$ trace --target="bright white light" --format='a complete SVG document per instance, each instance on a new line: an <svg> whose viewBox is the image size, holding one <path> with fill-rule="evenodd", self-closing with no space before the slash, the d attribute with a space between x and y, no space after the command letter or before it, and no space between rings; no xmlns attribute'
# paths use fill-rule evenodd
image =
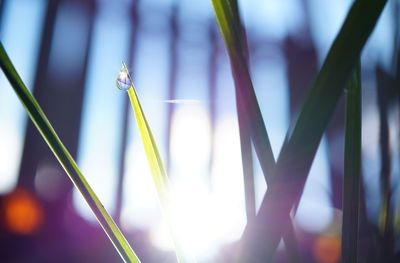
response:
<svg viewBox="0 0 400 263"><path fill-rule="evenodd" d="M172 121L171 144L171 157L173 165L173 177L182 175L186 178L191 177L190 174L197 173L204 173L207 168L210 154L210 125L208 117L203 105L199 104L178 104L174 113Z"/></svg>
<svg viewBox="0 0 400 263"><path fill-rule="evenodd" d="M182 137L177 137L172 145L175 156L176 166L181 164L188 170L188 174L172 175L172 203L174 227L186 253L199 259L206 260L212 258L222 245L235 240L239 238L243 230L245 223L244 201L239 138L236 117L232 115L217 124L215 138L215 156L212 172L211 191L208 187L207 179L211 176L207 174L198 174L198 171L191 171L186 162L202 170L208 165L209 151L207 130L208 126L208 120L206 115L202 113L200 108L185 108L185 111L178 112L178 116L174 118L175 129ZM172 249L171 240L164 224L159 224L150 235L155 245L163 249ZM201 137L188 148L187 142L197 136ZM201 161L197 163L191 159L197 157ZM174 169L179 172L183 169ZM184 158L179 160L177 156ZM180 142L179 138L184 138Z"/></svg>
<svg viewBox="0 0 400 263"><path fill-rule="evenodd" d="M183 246L183 250L189 255L203 258L213 253L215 248L216 238L214 231L215 230L214 221L216 215L213 210L213 203L210 196L207 192L206 188L195 184L189 185L184 183L173 188L172 208L173 212L174 227Z"/></svg>
<svg viewBox="0 0 400 263"><path fill-rule="evenodd" d="M230 204L220 195L213 193L209 193L205 187L183 185L173 188L172 208L175 231L182 244L185 254L189 255L198 259L206 260L212 258L222 245L240 238L245 223L244 212L234 203ZM158 247L165 250L173 250L172 240L169 235L168 229L164 222L154 228L151 234L151 238L154 244Z"/></svg>
<svg viewBox="0 0 400 263"><path fill-rule="evenodd" d="M134 141L128 149L126 157L126 171L125 180L123 185L124 189L124 194L121 219L123 228L131 229L136 228L149 229L160 223L161 214L159 206L157 194L154 185L152 177L144 151L142 143L138 134L136 133L134 139Z"/></svg>
<svg viewBox="0 0 400 263"><path fill-rule="evenodd" d="M218 238L220 242L230 242L239 238L246 223L242 166L240 142L239 135L238 126L235 115L230 115L219 121L215 133L215 147L214 166L212 172L212 184L214 195L215 208L218 215L214 218L218 234Z"/></svg>
<svg viewBox="0 0 400 263"><path fill-rule="evenodd" d="M12 129L15 127L11 126L0 125L0 159L2 164L5 164L0 166L0 173L1 177L0 184L0 193L5 193L11 191L15 187L17 180L17 176L19 165L19 156L21 155L22 145L21 146L22 139L19 132Z"/></svg>

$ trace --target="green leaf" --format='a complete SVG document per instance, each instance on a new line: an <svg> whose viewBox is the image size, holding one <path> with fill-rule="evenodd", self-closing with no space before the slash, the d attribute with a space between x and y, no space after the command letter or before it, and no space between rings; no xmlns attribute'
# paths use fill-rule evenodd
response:
<svg viewBox="0 0 400 263"><path fill-rule="evenodd" d="M345 136L344 170L343 209L342 240L342 263L358 262L357 258L358 254L358 222L360 195L361 158L361 88L360 65L357 65L352 77L346 90L346 113Z"/></svg>
<svg viewBox="0 0 400 263"><path fill-rule="evenodd" d="M242 246L239 252L239 262L257 262L261 259L267 261L271 259L282 235L285 230L281 222L288 216L295 202L300 197L313 160L322 136L329 122L345 86L357 62L361 52L378 19L387 0L356 0L352 6L343 26L335 40L302 108L293 130L288 132L283 146L279 155L275 170L275 174L263 199L260 210L252 224L247 225L242 237Z"/></svg>
<svg viewBox="0 0 400 263"><path fill-rule="evenodd" d="M246 211L247 221L251 221L256 215L255 184L254 179L253 156L250 131L246 121L245 109L240 97L239 90L240 87L235 83L236 103L238 122L240 140L241 152L245 198L245 205ZM245 29L241 23L239 10L238 8L238 4L236 0L230 0L230 4L232 8L232 15L235 21L240 28L235 29L240 32L243 50L242 51L243 56L248 66L248 57L249 57L246 39L245 35Z"/></svg>
<svg viewBox="0 0 400 263"><path fill-rule="evenodd" d="M232 72L234 78L237 97L240 99L239 104L242 104L241 108L244 109L245 117L245 123L249 130L252 141L265 177L273 175L273 169L275 165L275 161L267 132L256 97L250 76L245 56L246 51L245 42L240 38L243 35L240 23L237 18L234 11L236 7L231 4L229 0L212 0L217 21L226 45L230 59Z"/></svg>
<svg viewBox="0 0 400 263"><path fill-rule="evenodd" d="M113 244L115 248L125 262L139 263L140 261L121 232L96 195L88 183L70 154L59 138L36 100L32 95L23 82L15 69L4 48L2 43L0 43L0 65L11 85L29 116L56 157L68 175L71 180L81 193L91 209L101 226Z"/></svg>
<svg viewBox="0 0 400 263"><path fill-rule="evenodd" d="M273 171L275 167L275 161L269 139L259 106L255 93L248 68L248 50L245 30L241 23L240 18L237 0L212 0L216 17L229 54L231 64L232 72L234 78L240 137L241 142L245 189L246 207L249 223L254 219L250 216L253 209L253 205L254 185L254 181L252 177L252 168L249 163L252 162L250 138L252 141L255 149L266 181L268 185L273 175ZM297 249L298 247L291 218L288 216L283 222L287 227L284 236L285 247L292 262L296 262L300 261L299 255Z"/></svg>
<svg viewBox="0 0 400 263"><path fill-rule="evenodd" d="M177 237L173 222L170 205L169 181L160 155L153 136L140 103L131 78L125 64L123 64L120 75L122 74L126 74L130 84L127 91L135 117L148 162L152 175L153 181L156 189L163 214L168 224L171 236L174 243L176 255L178 262L184 262L185 257L180 242Z"/></svg>

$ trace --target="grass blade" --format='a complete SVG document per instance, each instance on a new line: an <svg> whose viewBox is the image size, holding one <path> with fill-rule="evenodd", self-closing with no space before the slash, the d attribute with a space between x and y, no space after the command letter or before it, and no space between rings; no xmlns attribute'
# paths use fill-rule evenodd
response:
<svg viewBox="0 0 400 263"><path fill-rule="evenodd" d="M99 222L105 232L124 261L135 263L140 261L121 232L96 195L88 183L70 154L59 138L36 100L32 95L23 82L15 69L4 48L2 43L0 43L0 65L2 69L29 116L56 157L68 175L71 180L81 193Z"/></svg>
<svg viewBox="0 0 400 263"><path fill-rule="evenodd" d="M252 178L252 172L247 165L251 160L251 147L250 138L252 141L255 149L266 181L268 185L273 175L273 171L275 167L275 161L266 128L259 107L248 69L248 51L245 30L241 23L239 13L237 0L212 0L216 17L229 54L235 85L236 100L241 144L244 175L247 215L251 214L253 210L251 200L254 190L250 184L255 184ZM287 228L284 237L285 247L292 262L296 262L300 261L297 243L295 236L291 218L289 216L283 221Z"/></svg>
<svg viewBox="0 0 400 263"><path fill-rule="evenodd" d="M261 113L256 97L248 69L244 53L246 49L244 46L245 41L241 40L242 32L240 24L235 17L231 4L228 0L212 0L216 17L230 57L232 73L235 81L235 86L237 90L237 94L242 104L245 114L245 122L248 127L254 147L261 165L264 176L271 176L275 165L275 161L269 139Z"/></svg>
<svg viewBox="0 0 400 263"><path fill-rule="evenodd" d="M358 236L359 224L358 219L359 215L361 162L361 89L360 66L359 64L355 70L347 88L346 101L345 140L344 167L343 202L342 246L342 262L345 263L358 262Z"/></svg>
<svg viewBox="0 0 400 263"><path fill-rule="evenodd" d="M127 85L127 92L134 112L135 118L137 124L151 172L163 214L167 222L173 242L174 242L176 255L178 262L184 262L184 254L175 232L172 218L170 205L169 180L162 161L157 147L151 131L140 103L131 78L125 64L123 64L118 80L120 80L121 76L129 82L123 83Z"/></svg>
<svg viewBox="0 0 400 263"><path fill-rule="evenodd" d="M242 239L242 247L239 253L240 262L257 262L261 259L268 261L273 256L285 227L281 223L289 214L294 204L301 194L310 168L320 141L323 134L335 109L336 105L349 78L357 62L361 52L379 17L387 0L356 0L352 6L340 31L333 44L304 104L293 130L288 132L283 146L279 155L273 179L262 202L260 210L252 224L246 226Z"/></svg>
<svg viewBox="0 0 400 263"><path fill-rule="evenodd" d="M242 164L244 185L245 201L246 213L247 218L247 222L252 221L256 214L255 190L254 179L253 156L251 141L251 137L250 133L246 120L245 109L240 97L239 90L240 86L235 83L235 94L239 131L241 151ZM238 4L236 0L230 0L230 5L232 9L232 16L240 28L237 29L241 35L242 47L242 52L244 59L248 65L249 54L247 45L246 36L245 30L241 22Z"/></svg>
<svg viewBox="0 0 400 263"><path fill-rule="evenodd" d="M245 116L241 105L238 99L236 99L239 131L242 163L243 177L245 199L245 203L247 222L253 220L256 215L255 185L254 179L253 158L251 139L249 132L246 125L244 121Z"/></svg>

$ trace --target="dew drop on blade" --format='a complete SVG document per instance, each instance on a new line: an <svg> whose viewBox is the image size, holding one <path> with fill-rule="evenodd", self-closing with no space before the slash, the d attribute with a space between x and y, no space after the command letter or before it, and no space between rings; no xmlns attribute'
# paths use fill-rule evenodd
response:
<svg viewBox="0 0 400 263"><path fill-rule="evenodd" d="M123 65L120 72L119 71L118 77L116 83L118 89L126 91L127 90L131 87L132 84L131 79L129 75L128 70L127 71L126 67L124 63Z"/></svg>

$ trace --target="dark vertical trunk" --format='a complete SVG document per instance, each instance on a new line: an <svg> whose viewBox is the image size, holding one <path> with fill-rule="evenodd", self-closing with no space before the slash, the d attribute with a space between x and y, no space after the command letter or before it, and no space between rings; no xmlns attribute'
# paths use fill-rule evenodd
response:
<svg viewBox="0 0 400 263"><path fill-rule="evenodd" d="M55 129L74 158L76 157L78 142L81 117L81 113L89 52L93 32L94 10L94 1L81 2L77 1L49 1L47 9L44 28L40 47L39 56L33 90L33 94L40 104ZM35 176L41 165L59 166L53 155L40 136L32 122L28 122L25 139L20 171L19 184L29 189L34 189ZM71 21L65 19L69 12L82 9L74 15L83 15L81 26L83 34L72 41L74 45L64 45L64 39L55 39L60 37L67 38L74 38L74 36L69 36L67 31L62 33L62 29L70 30L73 25ZM57 179L64 181L60 184L59 198L68 199L72 186L64 172L59 171L64 175ZM83 56L66 62L60 58L68 60L68 56L60 56L60 51L69 54L79 52L79 48ZM60 26L57 30L54 25ZM58 30L56 35L54 31Z"/></svg>
<svg viewBox="0 0 400 263"><path fill-rule="evenodd" d="M6 0L0 0L0 35L1 35L3 28L2 29L3 24L4 14L5 4Z"/></svg>
<svg viewBox="0 0 400 263"><path fill-rule="evenodd" d="M59 0L48 1L45 20L44 21L44 28L42 32L40 47L33 88L33 94L42 106L46 113L49 111L46 102L49 102L43 98L44 92L42 90L46 81L47 70L49 59L57 11L60 4ZM45 144L33 124L29 120L28 122L24 145L18 182L19 185L34 190L34 179L38 163L45 156L51 159L51 152Z"/></svg>

